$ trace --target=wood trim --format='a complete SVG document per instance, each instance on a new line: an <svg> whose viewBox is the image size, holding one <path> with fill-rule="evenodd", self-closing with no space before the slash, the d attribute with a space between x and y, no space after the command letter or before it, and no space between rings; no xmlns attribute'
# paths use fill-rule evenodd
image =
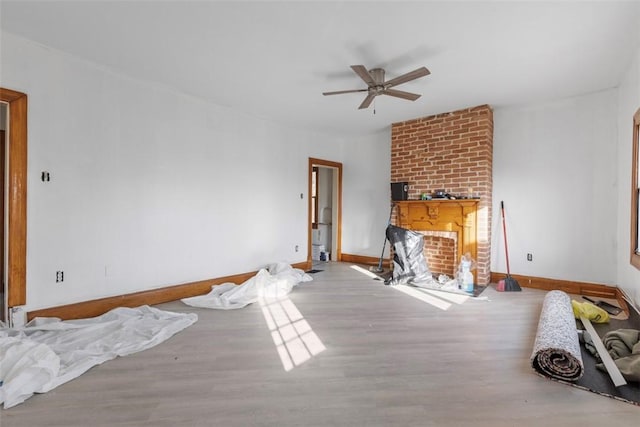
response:
<svg viewBox="0 0 640 427"><path fill-rule="evenodd" d="M561 290L568 293L582 295L605 298L609 298L616 299L618 294L617 287L599 284L571 281L554 279L519 275L510 275L523 287L545 290ZM491 283L496 283L506 277L506 274L502 273L491 272Z"/></svg>
<svg viewBox="0 0 640 427"><path fill-rule="evenodd" d="M554 290L560 290L570 294L581 295L611 299L615 299L619 305L625 312L629 313L629 309L624 292L617 287L600 284L562 280L518 275L511 275L519 284L522 287L545 290L549 291ZM491 283L496 283L506 277L506 273L501 273L491 272Z"/></svg>
<svg viewBox="0 0 640 427"><path fill-rule="evenodd" d="M212 286L230 282L237 284L241 284L255 275L257 271L245 273L166 287L117 296L103 298L60 306L31 311L27 313L27 319L31 320L36 317L56 317L64 320L95 317L115 308L120 307L137 307L143 305L154 305L208 293ZM309 269L311 265L306 262L293 264L293 268Z"/></svg>
<svg viewBox="0 0 640 427"><path fill-rule="evenodd" d="M368 265L373 266L378 266L380 259L375 257L344 253L342 255L342 262L360 264ZM383 259L383 264L382 262L383 267L387 268L391 268L391 259Z"/></svg>
<svg viewBox="0 0 640 427"><path fill-rule="evenodd" d="M624 294L619 288L616 288L616 302L617 300L619 306L620 306L628 315L630 311L630 307Z"/></svg>
<svg viewBox="0 0 640 427"><path fill-rule="evenodd" d="M308 260L303 262L292 264L293 267L301 269L305 271L311 270L313 267L313 262L310 260Z"/></svg>
<svg viewBox="0 0 640 427"><path fill-rule="evenodd" d="M314 166L311 168L310 179L310 187L309 196L311 204L312 220L312 229L317 229L319 221L318 202L318 189L319 171L318 167ZM315 189L313 183L315 181ZM315 191L315 196L312 195ZM313 178L315 174L315 180ZM315 203L313 202L315 198Z"/></svg>
<svg viewBox="0 0 640 427"><path fill-rule="evenodd" d="M6 159L6 147L5 130L0 130L0 188L3 189L0 193L1 200L0 201L0 224L2 224L2 237L0 240L0 286L4 286L5 270L6 267L4 262L5 258L5 248L7 241L6 231L4 228L4 224L6 224L5 211L5 204L6 196L5 192L6 186L6 178L7 172L6 168L7 164ZM2 306L0 309L0 321L5 320L4 315L4 296L5 288L0 289L0 294L3 298L0 302Z"/></svg>
<svg viewBox="0 0 640 427"><path fill-rule="evenodd" d="M322 166L337 169L338 173L338 183L337 188L338 192L337 197L338 206L337 213L336 248L336 253L332 255L332 260L337 261L342 261L341 243L342 229L342 178L343 176L342 163L315 158L309 157L308 162L308 221L307 258L308 262L312 262L311 256L312 252L312 240L311 215L312 204L311 201L311 175L314 166Z"/></svg>
<svg viewBox="0 0 640 427"><path fill-rule="evenodd" d="M312 263L312 250L311 246L312 242L312 229L313 231L312 222L312 208L313 210L311 194L313 190L312 187L312 175L314 166L311 157L308 160L308 189L307 193L308 197L308 210L307 233L307 261Z"/></svg>
<svg viewBox="0 0 640 427"><path fill-rule="evenodd" d="M617 300L620 304L620 306L625 312L629 313L629 311L632 307L640 316L640 310L634 305L633 300L621 289L616 287L617 291Z"/></svg>
<svg viewBox="0 0 640 427"><path fill-rule="evenodd" d="M0 88L0 101L7 102L9 106L8 171L8 221L7 238L8 242L7 251L7 306L12 307L26 304L26 256L27 234L27 98L26 94L3 88Z"/></svg>
<svg viewBox="0 0 640 427"><path fill-rule="evenodd" d="M638 215L638 166L639 159L638 159L640 139L640 109L638 109L634 115L633 120L633 134L632 157L631 182L631 208L630 243L630 263L639 270L640 268L640 255L635 252L638 247L637 235Z"/></svg>

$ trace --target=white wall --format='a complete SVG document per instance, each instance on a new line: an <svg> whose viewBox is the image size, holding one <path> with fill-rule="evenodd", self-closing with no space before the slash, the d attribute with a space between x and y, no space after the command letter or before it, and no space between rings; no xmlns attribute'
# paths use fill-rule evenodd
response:
<svg viewBox="0 0 640 427"><path fill-rule="evenodd" d="M630 223L631 205L630 200L631 188L632 131L634 114L640 107L640 48L638 48L619 88L618 95L618 123L617 158L618 167L617 174L618 187L617 192L617 217L618 221L617 234L618 243L616 256L619 261L617 271L618 286L640 307L640 271L631 265L629 261L630 255Z"/></svg>
<svg viewBox="0 0 640 427"><path fill-rule="evenodd" d="M511 273L550 278L616 285L616 265L621 261L616 251L616 205L618 162L616 151L617 129L617 90L610 90L540 105L500 108L494 110L493 209L491 271L506 272L503 238L500 211L500 200L505 202ZM533 253L533 262L526 261L526 253Z"/></svg>
<svg viewBox="0 0 640 427"><path fill-rule="evenodd" d="M388 154L380 155L377 150L388 152L388 139L367 137L355 141L289 128L199 100L164 87L131 79L96 65L3 32L1 86L24 92L29 96L27 310L36 309L254 270L274 261L300 262L307 259L307 157L316 157L345 163L343 251L371 248L371 234L383 238L377 227L360 228L360 224L380 223L379 200L388 200ZM50 183L40 182L39 177L42 170L51 172ZM55 271L65 271L64 283L55 284Z"/></svg>
<svg viewBox="0 0 640 427"><path fill-rule="evenodd" d="M391 130L390 125L387 130L379 134L366 136L356 139L352 139L344 146L343 215L343 224L342 233L343 239L342 252L375 257L380 257L385 235L389 214L391 163L390 152ZM385 253L388 257L388 244Z"/></svg>

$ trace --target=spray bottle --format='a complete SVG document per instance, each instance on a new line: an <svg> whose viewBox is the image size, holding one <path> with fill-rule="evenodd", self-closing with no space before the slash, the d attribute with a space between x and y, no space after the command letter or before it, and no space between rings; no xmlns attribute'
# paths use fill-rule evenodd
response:
<svg viewBox="0 0 640 427"><path fill-rule="evenodd" d="M474 287L474 277L471 271L474 263L469 252L462 257L460 265L459 278L460 287L464 291L468 293L473 293Z"/></svg>

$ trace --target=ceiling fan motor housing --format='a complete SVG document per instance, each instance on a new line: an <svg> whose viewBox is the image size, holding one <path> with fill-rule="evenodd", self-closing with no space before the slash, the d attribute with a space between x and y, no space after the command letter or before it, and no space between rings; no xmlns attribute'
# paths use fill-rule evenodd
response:
<svg viewBox="0 0 640 427"><path fill-rule="evenodd" d="M384 85L385 70L380 68L375 68L368 71L371 76L375 85L370 85L368 88L368 93L371 94L378 95L382 93L386 89Z"/></svg>
<svg viewBox="0 0 640 427"><path fill-rule="evenodd" d="M383 85L384 83L385 74L385 70L381 68L375 68L368 71L376 85Z"/></svg>

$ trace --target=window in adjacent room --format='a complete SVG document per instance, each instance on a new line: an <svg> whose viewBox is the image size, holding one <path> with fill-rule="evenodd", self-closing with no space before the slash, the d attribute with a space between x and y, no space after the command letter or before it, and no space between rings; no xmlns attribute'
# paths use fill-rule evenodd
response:
<svg viewBox="0 0 640 427"><path fill-rule="evenodd" d="M640 162L639 158L640 118L640 109L634 114L633 127L633 139L632 160L631 211L631 244L630 248L631 256L630 263L640 270L640 193Z"/></svg>

